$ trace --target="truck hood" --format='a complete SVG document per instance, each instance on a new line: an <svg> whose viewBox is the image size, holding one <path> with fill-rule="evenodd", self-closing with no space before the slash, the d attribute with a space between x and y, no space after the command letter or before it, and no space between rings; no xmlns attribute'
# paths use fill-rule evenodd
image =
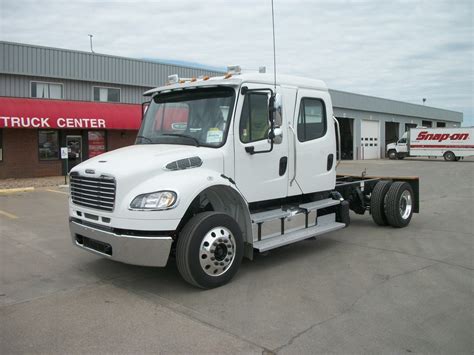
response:
<svg viewBox="0 0 474 355"><path fill-rule="evenodd" d="M150 144L144 144L142 145L133 145L102 154L96 157L86 160L72 169L71 172L75 172L81 175L91 177L98 177L103 174L112 176L118 181L124 182L128 181L137 184L161 174L166 174L172 172L165 167L170 163L183 159L194 157L198 157L203 161L201 166L224 174L224 161L223 152L218 149L206 147L200 147L176 145Z"/></svg>

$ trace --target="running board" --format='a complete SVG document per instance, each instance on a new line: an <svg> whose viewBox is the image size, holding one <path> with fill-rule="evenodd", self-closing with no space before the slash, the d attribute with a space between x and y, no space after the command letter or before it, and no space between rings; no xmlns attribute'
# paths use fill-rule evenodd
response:
<svg viewBox="0 0 474 355"><path fill-rule="evenodd" d="M253 247L259 251L263 252L310 238L316 236L331 232L345 227L344 223L335 222L332 216L332 221L328 220L324 221L324 217L327 216L323 216L318 219L318 225L312 227L299 229L295 231L286 234L270 237L253 243Z"/></svg>

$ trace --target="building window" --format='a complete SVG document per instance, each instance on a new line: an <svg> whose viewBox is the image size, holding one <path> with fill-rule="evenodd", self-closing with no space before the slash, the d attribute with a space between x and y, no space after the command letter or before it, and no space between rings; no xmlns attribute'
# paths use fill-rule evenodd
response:
<svg viewBox="0 0 474 355"><path fill-rule="evenodd" d="M3 160L3 129L0 129L0 162L4 161Z"/></svg>
<svg viewBox="0 0 474 355"><path fill-rule="evenodd" d="M324 136L327 130L326 119L326 112L324 104L320 99L304 98L301 101L300 109L298 118L297 133L299 141L303 142L319 138Z"/></svg>
<svg viewBox="0 0 474 355"><path fill-rule="evenodd" d="M446 127L446 123L444 122L437 122L436 125L436 127L441 128L442 128Z"/></svg>
<svg viewBox="0 0 474 355"><path fill-rule="evenodd" d="M248 143L262 140L267 138L269 129L268 102L268 98L267 94L257 93L250 93L245 96L244 104L243 105L239 128L240 139L242 143Z"/></svg>
<svg viewBox="0 0 474 355"><path fill-rule="evenodd" d="M100 87L93 87L93 101L108 102L120 102L120 89L116 88Z"/></svg>
<svg viewBox="0 0 474 355"><path fill-rule="evenodd" d="M432 122L430 121L423 120L422 122L422 126L427 128L431 128L432 126Z"/></svg>
<svg viewBox="0 0 474 355"><path fill-rule="evenodd" d="M54 130L39 130L38 133L39 134L38 138L39 160L54 160L59 159L59 146L58 131Z"/></svg>
<svg viewBox="0 0 474 355"><path fill-rule="evenodd" d="M63 99L63 85L59 83L37 82L31 82L31 97L35 98L58 99Z"/></svg>
<svg viewBox="0 0 474 355"><path fill-rule="evenodd" d="M105 131L88 131L88 157L91 158L101 154L105 152L106 150L106 138Z"/></svg>

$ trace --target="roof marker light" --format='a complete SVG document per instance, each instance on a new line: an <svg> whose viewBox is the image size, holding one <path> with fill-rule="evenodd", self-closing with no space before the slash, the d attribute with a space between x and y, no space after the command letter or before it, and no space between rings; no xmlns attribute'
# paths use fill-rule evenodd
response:
<svg viewBox="0 0 474 355"><path fill-rule="evenodd" d="M208 80L209 80L210 77L209 76L205 76L201 79L205 81Z"/></svg>
<svg viewBox="0 0 474 355"><path fill-rule="evenodd" d="M238 75L236 74L241 74L241 67L238 65L231 65L227 67L227 73L229 74L233 74Z"/></svg>
<svg viewBox="0 0 474 355"><path fill-rule="evenodd" d="M194 82L198 81L197 80L196 77L194 77L189 81Z"/></svg>
<svg viewBox="0 0 474 355"><path fill-rule="evenodd" d="M174 75L169 75L168 78L168 83L171 84L175 84L179 82L179 75L177 74L172 74Z"/></svg>
<svg viewBox="0 0 474 355"><path fill-rule="evenodd" d="M224 79L227 79L232 77L232 74L231 73L227 73L224 77Z"/></svg>

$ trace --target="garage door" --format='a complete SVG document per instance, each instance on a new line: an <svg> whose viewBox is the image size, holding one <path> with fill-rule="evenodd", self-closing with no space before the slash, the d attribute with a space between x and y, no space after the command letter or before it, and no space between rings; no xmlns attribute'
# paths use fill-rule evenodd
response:
<svg viewBox="0 0 474 355"><path fill-rule="evenodd" d="M379 121L374 121L362 120L361 125L361 149L360 147L361 155L361 159L379 159L380 149L380 136Z"/></svg>

